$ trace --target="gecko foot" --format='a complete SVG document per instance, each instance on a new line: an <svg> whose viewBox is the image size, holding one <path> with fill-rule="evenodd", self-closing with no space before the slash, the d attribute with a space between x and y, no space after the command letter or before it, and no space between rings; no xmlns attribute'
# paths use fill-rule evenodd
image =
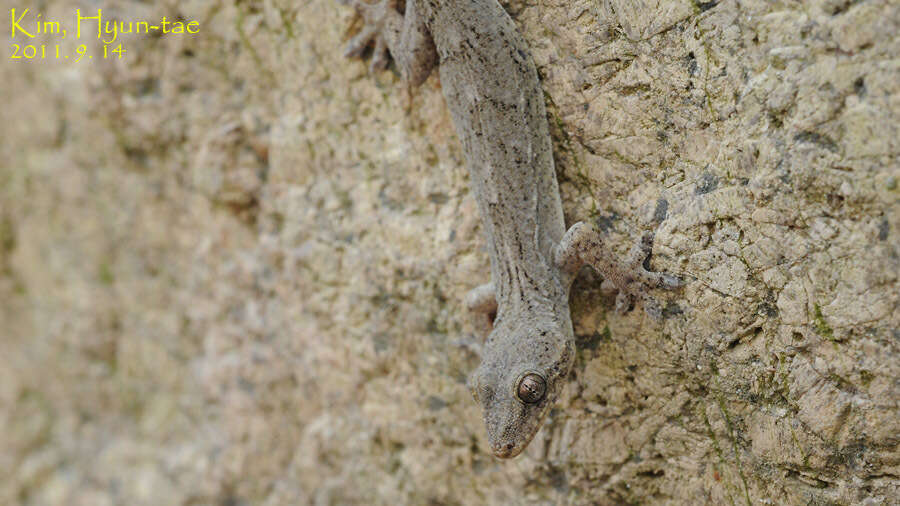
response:
<svg viewBox="0 0 900 506"><path fill-rule="evenodd" d="M398 33L402 18L397 8L397 0L381 0L375 3L367 3L362 0L351 0L342 2L353 6L363 20L364 25L360 32L350 40L344 53L345 57L352 58L361 58L368 47L375 44L370 63L370 71L384 70L389 64L389 49L386 37L385 30L391 30Z"/></svg>
<svg viewBox="0 0 900 506"><path fill-rule="evenodd" d="M645 233L633 247L623 262L616 259L605 245L602 235L596 228L586 222L578 222L569 229L554 250L554 258L556 265L573 276L582 265L590 265L604 277L604 284L611 284L617 288L619 293L616 299L616 311L625 312L633 306L635 299L641 299L646 313L655 319L662 319L662 309L657 300L647 293L648 288L674 289L682 285L681 280L669 274L647 270L646 264L652 249L653 233Z"/></svg>
<svg viewBox="0 0 900 506"><path fill-rule="evenodd" d="M649 264L648 260L652 252L652 248L654 235L652 232L647 232L642 235L640 240L634 245L629 253L627 263L628 268L645 284L652 288L674 289L682 286L682 281L677 277L666 273L656 272L648 270Z"/></svg>

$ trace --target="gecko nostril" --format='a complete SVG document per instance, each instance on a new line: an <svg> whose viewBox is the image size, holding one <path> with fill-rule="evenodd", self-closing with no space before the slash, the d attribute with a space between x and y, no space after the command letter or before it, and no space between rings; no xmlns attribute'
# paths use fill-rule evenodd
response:
<svg viewBox="0 0 900 506"><path fill-rule="evenodd" d="M502 458L505 458L509 456L513 450L515 446L515 444L511 442L506 443L499 442L491 444L491 449L493 450L494 454Z"/></svg>

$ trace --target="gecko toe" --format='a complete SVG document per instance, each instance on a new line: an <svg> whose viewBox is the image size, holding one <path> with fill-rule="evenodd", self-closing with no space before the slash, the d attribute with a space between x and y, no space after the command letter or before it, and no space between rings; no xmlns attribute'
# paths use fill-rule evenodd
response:
<svg viewBox="0 0 900 506"><path fill-rule="evenodd" d="M646 314L650 316L654 320L658 321L662 320L663 313L661 306L658 301L654 298L648 295L644 295L642 298L643 307Z"/></svg>
<svg viewBox="0 0 900 506"><path fill-rule="evenodd" d="M651 255L654 235L652 232L645 232L641 237L639 241L635 242L628 254L625 263L629 267L638 271Z"/></svg>
<svg viewBox="0 0 900 506"><path fill-rule="evenodd" d="M609 279L605 279L601 282L600 289L601 293L606 295L610 295L616 292L618 288L615 283L614 283Z"/></svg>
<svg viewBox="0 0 900 506"><path fill-rule="evenodd" d="M364 52L376 35L378 29L372 26L367 26L362 29L362 31L352 38L345 49L344 56L350 58L356 58L361 57Z"/></svg>
<svg viewBox="0 0 900 506"><path fill-rule="evenodd" d="M370 71L373 72L384 70L387 68L389 61L389 52L386 44L383 38L378 35L375 39L375 47L370 64Z"/></svg>
<svg viewBox="0 0 900 506"><path fill-rule="evenodd" d="M650 288L674 289L679 288L683 284L680 278L667 273L650 271L640 268L637 276L643 284Z"/></svg>
<svg viewBox="0 0 900 506"><path fill-rule="evenodd" d="M620 290L616 296L615 305L615 309L617 313L623 314L629 311L633 307L634 303L634 299L633 295L624 290Z"/></svg>
<svg viewBox="0 0 900 506"><path fill-rule="evenodd" d="M652 248L654 237L654 232L646 232L642 234L641 239L639 243L640 247L645 253L649 254Z"/></svg>
<svg viewBox="0 0 900 506"><path fill-rule="evenodd" d="M684 285L684 281L680 278L676 276L668 274L662 273L660 275L660 287L666 289L676 289Z"/></svg>
<svg viewBox="0 0 900 506"><path fill-rule="evenodd" d="M363 22L363 26L359 33L354 36L347 45L344 56L350 58L363 58L367 49L374 46L369 67L371 73L387 69L390 59L390 54L387 42L383 34L386 15L396 9L395 0L384 0L374 3L367 3L361 0L347 0L356 10Z"/></svg>

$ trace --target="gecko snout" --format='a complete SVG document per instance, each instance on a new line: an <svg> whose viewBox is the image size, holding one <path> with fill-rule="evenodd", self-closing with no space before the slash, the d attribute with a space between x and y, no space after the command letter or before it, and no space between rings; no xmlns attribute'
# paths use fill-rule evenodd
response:
<svg viewBox="0 0 900 506"><path fill-rule="evenodd" d="M515 446L512 442L503 443L501 442L491 444L491 448L494 455L500 458L509 458L515 456L513 453Z"/></svg>

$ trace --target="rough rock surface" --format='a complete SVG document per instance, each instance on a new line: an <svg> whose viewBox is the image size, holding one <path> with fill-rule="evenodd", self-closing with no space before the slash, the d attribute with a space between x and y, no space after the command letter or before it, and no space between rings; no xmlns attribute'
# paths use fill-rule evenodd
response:
<svg viewBox="0 0 900 506"><path fill-rule="evenodd" d="M579 353L570 382L548 423L522 457L504 462L490 457L478 411L464 384L478 360L458 343L480 332L461 305L465 291L485 281L489 267L463 160L435 75L409 98L395 71L369 76L365 64L340 58L354 15L331 0L110 2L103 13L137 20L179 15L202 23L199 36L127 37L125 59L74 63L5 60L1 68L4 120L0 132L0 504L736 504L895 504L900 494L900 258L900 38L900 5L890 0L737 1L549 0L506 3L532 48L546 94L567 221L597 221L624 254L637 233L659 227L651 265L686 277L685 290L664 295L666 319L655 324L639 311L618 315L596 276L584 272L571 296ZM75 4L42 1L45 16L71 17Z"/></svg>

